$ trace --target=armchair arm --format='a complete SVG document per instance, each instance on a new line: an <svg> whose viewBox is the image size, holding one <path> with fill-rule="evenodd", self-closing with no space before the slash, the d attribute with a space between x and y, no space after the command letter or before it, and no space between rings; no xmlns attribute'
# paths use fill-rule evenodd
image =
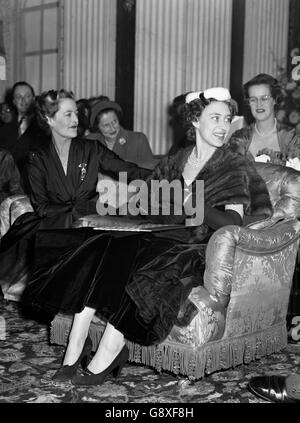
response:
<svg viewBox="0 0 300 423"><path fill-rule="evenodd" d="M300 172L292 168L268 163L256 163L256 169L262 178L265 180L269 193L274 210L273 216L274 218L285 217L296 217L300 216Z"/></svg>
<svg viewBox="0 0 300 423"><path fill-rule="evenodd" d="M0 205L0 238L7 232L10 227L18 217L27 212L34 212L28 196L26 195L21 194L15 195L5 198Z"/></svg>
<svg viewBox="0 0 300 423"><path fill-rule="evenodd" d="M261 227L256 229L250 228L246 228L233 225L223 227L216 231L212 236L209 241L206 252L206 266L204 276L204 285L208 292L220 302L225 307L227 307L230 299L233 276L235 271L237 251L252 255L269 255L287 248L291 244L300 239L300 221L293 219L286 219L279 221L275 219L269 219L273 223L265 228Z"/></svg>
<svg viewBox="0 0 300 423"><path fill-rule="evenodd" d="M238 231L239 227L234 225L230 225L221 228L213 234L208 243L206 253L206 264L204 276L204 285L208 292L214 297L226 308L229 302L231 289L231 285L236 245L238 240Z"/></svg>

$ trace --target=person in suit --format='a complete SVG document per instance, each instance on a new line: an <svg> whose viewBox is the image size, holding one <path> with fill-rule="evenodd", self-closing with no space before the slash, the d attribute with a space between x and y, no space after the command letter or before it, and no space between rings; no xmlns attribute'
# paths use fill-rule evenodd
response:
<svg viewBox="0 0 300 423"><path fill-rule="evenodd" d="M4 124L0 129L0 147L9 151L12 155L17 165L21 175L22 175L25 163L27 159L29 152L35 150L39 143L39 136L40 132L38 127L34 110L35 100L35 93L33 87L28 83L24 81L20 81L15 83L11 90L12 98L12 103L16 113L12 121Z"/></svg>
<svg viewBox="0 0 300 423"><path fill-rule="evenodd" d="M153 168L156 162L154 158L147 138L145 134L141 132L130 131L125 129L120 125L120 121L122 114L122 110L118 103L108 100L100 100L93 105L91 115L91 124L92 132L85 138L96 139L124 160L131 162L146 168Z"/></svg>
<svg viewBox="0 0 300 423"><path fill-rule="evenodd" d="M275 375L254 377L249 381L248 388L250 392L262 399L272 402L281 403L300 403L300 374L290 374L287 376L280 376Z"/></svg>

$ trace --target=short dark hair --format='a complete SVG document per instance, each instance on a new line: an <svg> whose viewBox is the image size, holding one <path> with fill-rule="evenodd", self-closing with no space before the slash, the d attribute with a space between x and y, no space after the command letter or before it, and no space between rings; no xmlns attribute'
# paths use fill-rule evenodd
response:
<svg viewBox="0 0 300 423"><path fill-rule="evenodd" d="M276 103L279 101L282 94L281 90L281 86L277 79L272 76L268 74L262 73L260 73L243 85L244 96L245 100L249 98L249 89L251 86L258 85L268 85L270 89L271 96L275 99Z"/></svg>
<svg viewBox="0 0 300 423"><path fill-rule="evenodd" d="M51 118L55 115L59 108L59 101L62 99L69 98L75 100L74 95L72 91L68 91L64 89L57 90L51 90L43 92L37 99L36 105L36 109L38 122L40 127L47 132L49 132L49 126L47 121L47 117Z"/></svg>
<svg viewBox="0 0 300 423"><path fill-rule="evenodd" d="M35 93L34 89L28 82L24 81L20 81L16 82L13 86L11 90L11 94L13 98L15 91L17 87L22 86L27 86L31 90L33 97L35 97Z"/></svg>
<svg viewBox="0 0 300 423"><path fill-rule="evenodd" d="M197 121L200 117L204 109L210 104L214 102L220 102L224 103L228 106L232 119L236 112L236 107L231 99L222 101L212 98L206 99L203 94L198 98L182 105L180 111L180 115L183 125L186 129L186 138L191 141L195 139L195 129L192 123Z"/></svg>

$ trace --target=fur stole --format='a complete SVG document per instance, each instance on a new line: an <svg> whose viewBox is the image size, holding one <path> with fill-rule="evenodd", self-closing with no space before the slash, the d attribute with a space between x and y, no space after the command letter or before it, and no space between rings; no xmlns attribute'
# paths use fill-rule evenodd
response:
<svg viewBox="0 0 300 423"><path fill-rule="evenodd" d="M199 173L195 179L204 180L204 199L206 203L213 207L229 204L244 204L244 209L246 215L261 215L272 216L272 207L268 191L264 181L257 172L253 161L229 144L223 146L218 148ZM165 179L170 182L175 179L182 180L182 172L193 147L189 147L178 151L176 155L166 157L157 165L149 179L153 179L160 180Z"/></svg>
<svg viewBox="0 0 300 423"><path fill-rule="evenodd" d="M245 156L247 155L252 139L253 133L253 128L254 127L250 126L248 127L242 128L234 132L231 137L227 144L232 151L242 155ZM249 158L250 160L250 155L251 157L253 156L249 154Z"/></svg>

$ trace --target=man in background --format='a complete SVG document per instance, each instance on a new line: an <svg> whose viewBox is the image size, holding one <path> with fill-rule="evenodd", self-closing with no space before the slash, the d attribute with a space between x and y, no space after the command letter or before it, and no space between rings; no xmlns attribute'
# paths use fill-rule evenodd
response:
<svg viewBox="0 0 300 423"><path fill-rule="evenodd" d="M12 100L12 104L16 112L12 121L4 124L0 129L0 147L9 151L12 155L18 167L21 174L22 174L23 170L29 151L34 151L37 147L39 143L39 131L35 114L35 95L33 87L28 83L24 81L20 81L15 83L11 90Z"/></svg>

